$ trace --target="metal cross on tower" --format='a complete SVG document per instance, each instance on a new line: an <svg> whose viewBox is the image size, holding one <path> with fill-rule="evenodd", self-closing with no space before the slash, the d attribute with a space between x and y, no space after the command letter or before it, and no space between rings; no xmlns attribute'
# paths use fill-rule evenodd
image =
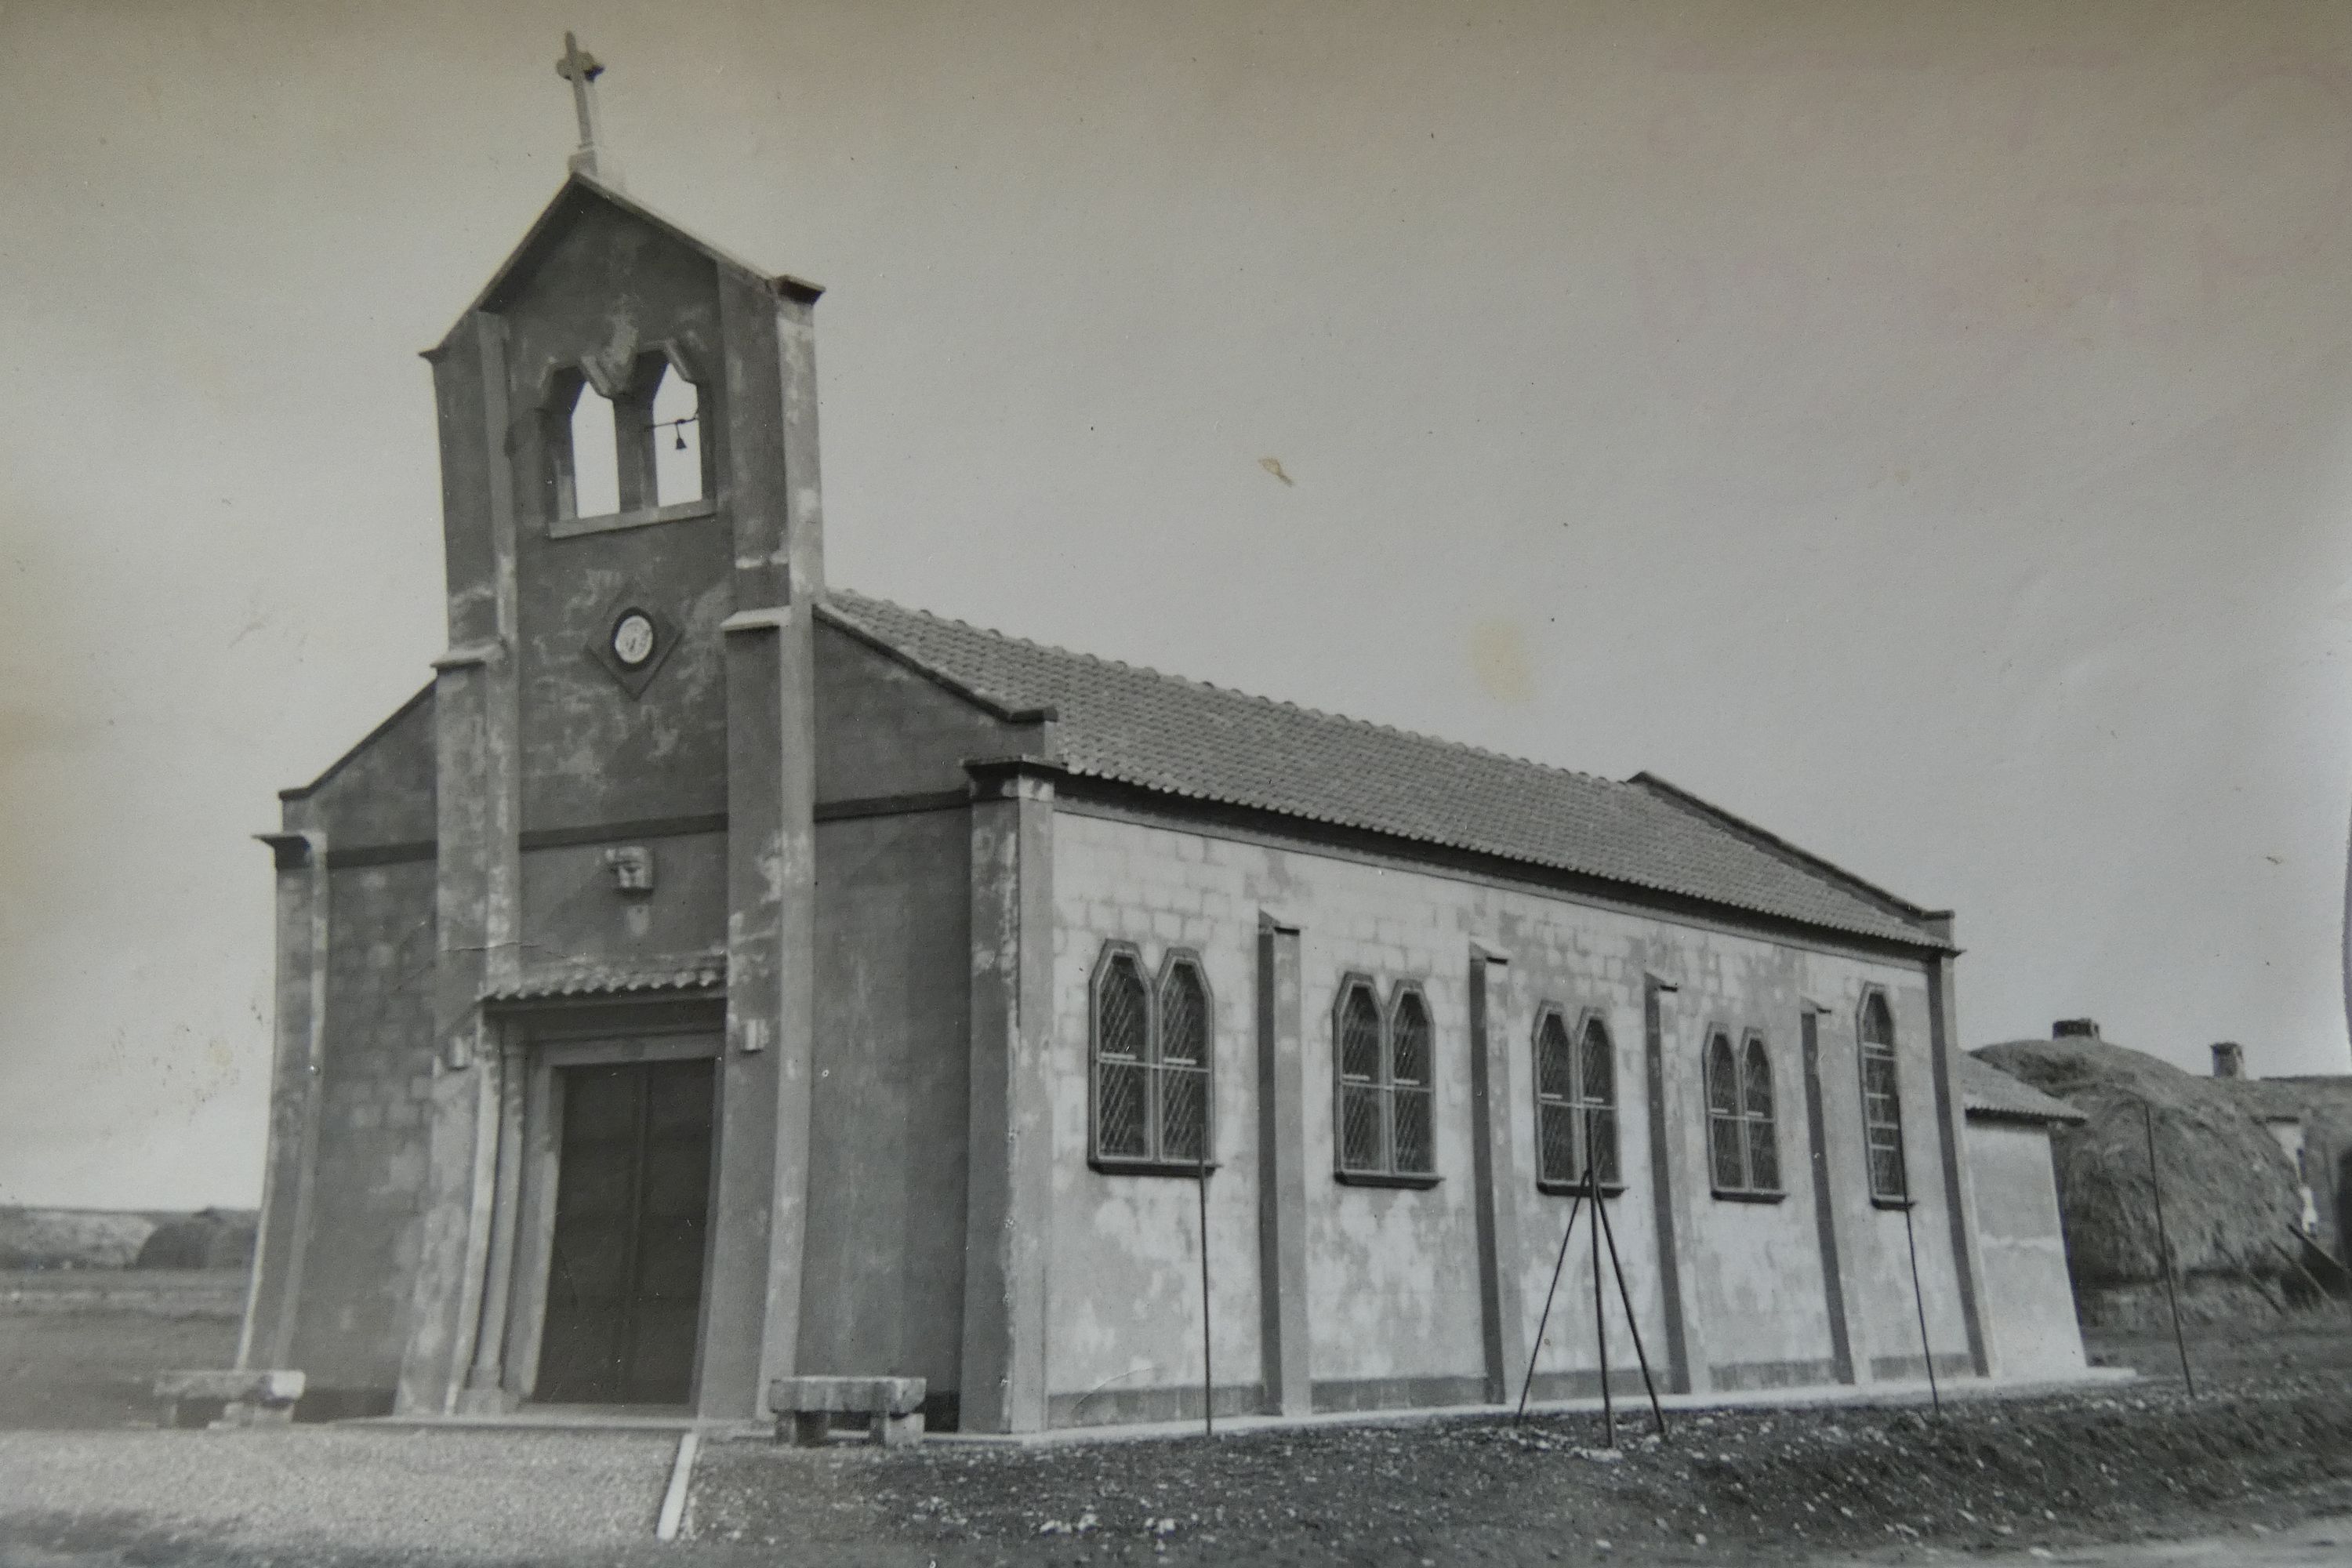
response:
<svg viewBox="0 0 2352 1568"><path fill-rule="evenodd" d="M620 183L617 170L606 165L601 167L596 104L593 83L605 68L593 55L580 47L572 32L565 33L565 53L556 65L557 74L572 83L578 121L580 144L568 162L571 170L616 187Z"/></svg>

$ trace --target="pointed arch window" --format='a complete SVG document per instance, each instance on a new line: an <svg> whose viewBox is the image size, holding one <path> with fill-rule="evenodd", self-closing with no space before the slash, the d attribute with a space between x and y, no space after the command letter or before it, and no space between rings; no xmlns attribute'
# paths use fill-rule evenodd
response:
<svg viewBox="0 0 2352 1568"><path fill-rule="evenodd" d="M706 495L700 389L674 363L664 358L657 365L648 401L649 426L652 437L653 504L663 509L702 500Z"/></svg>
<svg viewBox="0 0 2352 1568"><path fill-rule="evenodd" d="M1159 1050L1156 1067L1159 1136L1155 1154L1164 1161L1201 1165L1210 1147L1210 1010L1207 985L1197 959L1188 952L1171 952L1166 959L1158 990Z"/></svg>
<svg viewBox="0 0 2352 1568"><path fill-rule="evenodd" d="M1604 1191L1621 1190L1613 1047L1603 1020L1596 1014L1586 1013L1572 1030L1562 1007L1548 1004L1539 1011L1535 1034L1538 1120L1538 1186L1546 1192L1567 1193L1580 1189L1584 1177L1589 1126L1594 1171Z"/></svg>
<svg viewBox="0 0 2352 1568"><path fill-rule="evenodd" d="M1871 1195L1874 1201L1897 1205L1907 1200L1907 1182L1897 1066L1895 1032L1891 1009L1884 991L1873 990L1866 994L1859 1013L1860 1065L1865 1143Z"/></svg>
<svg viewBox="0 0 2352 1568"><path fill-rule="evenodd" d="M1711 1186L1717 1197L1771 1201L1783 1195L1778 1153L1775 1091L1769 1050L1761 1035L1751 1033L1736 1047L1728 1030L1712 1031L1705 1057Z"/></svg>
<svg viewBox="0 0 2352 1568"><path fill-rule="evenodd" d="M1434 1053L1433 1025L1426 998L1417 982L1399 981L1384 1011L1371 980L1349 974L1340 984L1333 1012L1338 1176L1343 1183L1423 1187L1436 1183L1433 1095Z"/></svg>
<svg viewBox="0 0 2352 1568"><path fill-rule="evenodd" d="M595 518L622 510L617 413L614 402L583 374L574 371L564 378L562 440L558 444L556 476L558 516L567 519Z"/></svg>
<svg viewBox="0 0 2352 1568"><path fill-rule="evenodd" d="M1185 949L1168 952L1156 983L1148 978L1140 952L1129 942L1107 942L1097 963L1091 987L1091 1083L1092 1163L1099 1169L1132 1173L1197 1174L1209 1163L1213 1142L1213 1006L1199 956Z"/></svg>

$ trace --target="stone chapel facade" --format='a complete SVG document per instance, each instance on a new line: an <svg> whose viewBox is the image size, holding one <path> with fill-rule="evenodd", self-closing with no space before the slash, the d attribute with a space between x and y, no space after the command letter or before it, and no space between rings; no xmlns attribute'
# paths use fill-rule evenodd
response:
<svg viewBox="0 0 2352 1568"><path fill-rule="evenodd" d="M430 359L439 411L450 643L428 686L312 784L284 793L278 861L277 1042L264 1219L240 1364L303 1369L314 1413L487 1411L534 1403L680 1406L714 1420L761 1416L771 1378L826 1372L926 1377L932 1426L1006 1432L1199 1415L1205 1302L1220 1414L1463 1405L1516 1396L1577 1180L1597 1166L1643 1342L1666 1387L1693 1391L1910 1380L1924 1372L1920 1308L1939 1374L1995 1375L1964 1149L1949 916L1910 904L1656 779L1584 776L1043 647L825 586L809 283L754 271L578 173ZM1588 1259L1577 1249L1537 1366L1538 1398L1596 1391ZM1611 1387L1639 1387L1624 1323L1612 1322ZM609 412L611 456L586 449Z"/></svg>

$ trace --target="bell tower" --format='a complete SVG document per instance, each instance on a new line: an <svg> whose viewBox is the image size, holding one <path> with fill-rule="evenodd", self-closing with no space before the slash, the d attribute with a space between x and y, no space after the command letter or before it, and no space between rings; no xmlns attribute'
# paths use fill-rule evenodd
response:
<svg viewBox="0 0 2352 1568"><path fill-rule="evenodd" d="M438 854L430 1146L423 1235L397 1404L419 1414L499 1406L515 1397L531 1204L524 1132L546 1003L601 1007L623 1034L654 1015L713 1042L712 1173L691 1403L706 1417L751 1417L796 1358L806 1183L813 1006L813 607L824 590L813 315L816 286L748 268L621 193L598 142L593 85L604 68L568 37L559 71L572 86L582 137L568 180L443 341L430 351L441 454L449 648L436 663Z"/></svg>

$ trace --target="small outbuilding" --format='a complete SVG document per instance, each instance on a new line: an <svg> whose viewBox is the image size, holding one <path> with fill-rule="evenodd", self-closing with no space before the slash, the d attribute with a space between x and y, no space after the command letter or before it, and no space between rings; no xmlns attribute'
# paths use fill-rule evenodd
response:
<svg viewBox="0 0 2352 1568"><path fill-rule="evenodd" d="M1995 1363L2010 1379L2029 1380L2080 1375L2085 1367L2052 1147L2053 1131L2083 1125L2084 1113L1970 1055L1958 1063L1966 1127L1965 1143L1984 1270L1987 1332Z"/></svg>

